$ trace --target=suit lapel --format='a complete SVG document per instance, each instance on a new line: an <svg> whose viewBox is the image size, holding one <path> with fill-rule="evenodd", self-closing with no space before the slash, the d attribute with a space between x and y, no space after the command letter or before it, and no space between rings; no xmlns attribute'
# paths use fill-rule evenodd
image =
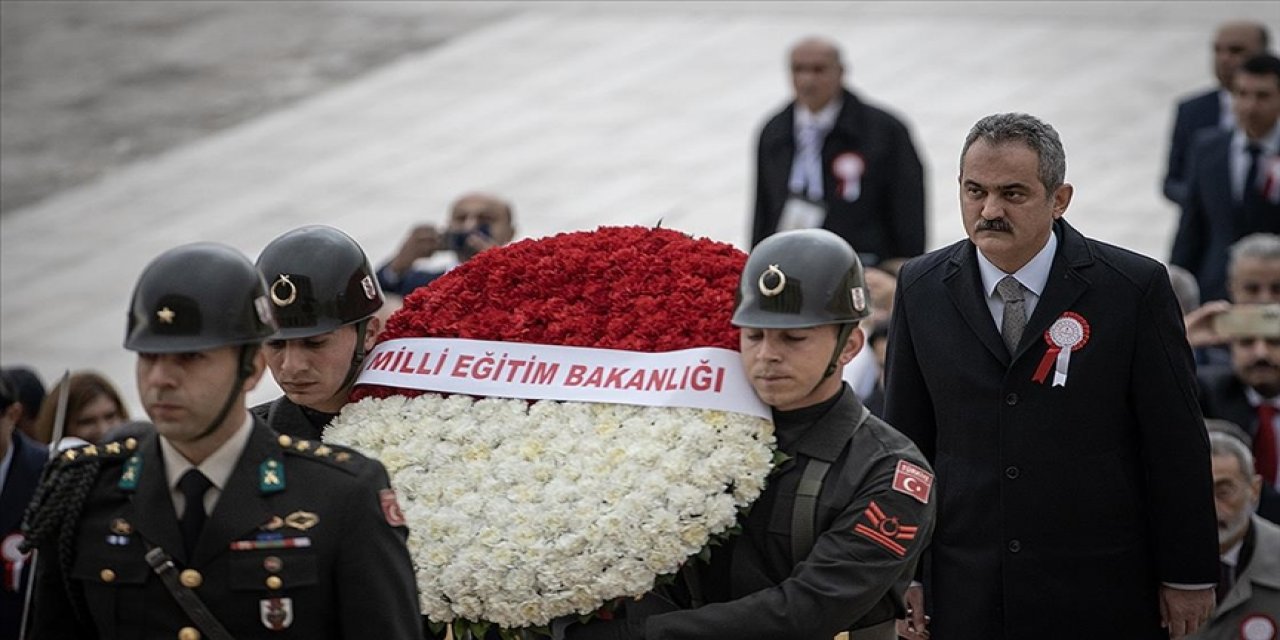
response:
<svg viewBox="0 0 1280 640"><path fill-rule="evenodd" d="M272 433L255 418L252 427L252 432L246 446L203 529L193 554L193 565L204 566L212 559L230 548L230 542L254 530L267 521L271 514L260 489L259 470L262 463L280 450L273 446Z"/></svg>
<svg viewBox="0 0 1280 640"><path fill-rule="evenodd" d="M1049 327L1061 314L1069 309L1088 288L1089 283L1077 269L1088 265L1094 260L1084 237L1060 219L1055 225L1059 238L1059 247L1054 258L1048 279L1041 297L1028 321L1015 355L1015 360L1021 357L1034 343L1044 344L1042 336Z"/></svg>
<svg viewBox="0 0 1280 640"><path fill-rule="evenodd" d="M977 265L976 248L971 242L965 241L957 245L953 251L948 266L948 271L943 275L944 284L954 305L979 340L1002 364L1007 366L1010 361L1007 347L997 331L989 308L986 303L986 299Z"/></svg>
<svg viewBox="0 0 1280 640"><path fill-rule="evenodd" d="M141 456L142 464L134 497L123 510L122 517L133 526L142 538L152 545L163 548L169 555L184 562L186 561L182 538L173 501L170 495L165 469L157 435L152 434L143 441L137 455Z"/></svg>

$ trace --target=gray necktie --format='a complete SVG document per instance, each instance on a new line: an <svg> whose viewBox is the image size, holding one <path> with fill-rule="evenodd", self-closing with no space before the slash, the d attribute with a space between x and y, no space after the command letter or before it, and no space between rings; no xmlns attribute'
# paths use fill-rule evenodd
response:
<svg viewBox="0 0 1280 640"><path fill-rule="evenodd" d="M1012 276L1005 276L997 285L996 290L1004 302L1004 306L1001 333L1005 343L1010 353L1014 353L1021 338L1027 322L1024 295L1025 289L1017 279Z"/></svg>

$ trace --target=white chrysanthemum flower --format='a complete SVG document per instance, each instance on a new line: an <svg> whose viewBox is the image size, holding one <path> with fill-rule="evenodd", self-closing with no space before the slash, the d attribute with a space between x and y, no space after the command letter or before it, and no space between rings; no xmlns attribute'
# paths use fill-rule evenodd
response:
<svg viewBox="0 0 1280 640"><path fill-rule="evenodd" d="M326 431L324 440L353 447L386 465L410 530L409 543L425 614L435 621L484 620L509 628L544 625L558 616L590 613L614 598L640 595L652 588L656 576L675 572L682 562L735 523L737 511L760 494L772 463L773 426L766 420L723 411L490 398L426 394L416 397L368 398L348 406Z"/></svg>

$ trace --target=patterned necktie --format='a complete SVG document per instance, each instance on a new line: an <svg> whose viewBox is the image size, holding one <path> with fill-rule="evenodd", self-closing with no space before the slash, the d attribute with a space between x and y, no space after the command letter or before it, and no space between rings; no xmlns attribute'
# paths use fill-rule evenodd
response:
<svg viewBox="0 0 1280 640"><path fill-rule="evenodd" d="M1272 404L1264 403L1258 406L1258 426L1254 436L1253 449L1257 471L1263 478L1265 483L1270 486L1275 486L1277 474L1277 441L1274 424L1274 420L1277 410Z"/></svg>
<svg viewBox="0 0 1280 640"><path fill-rule="evenodd" d="M196 469L191 469L185 473L179 481L178 486L185 500L185 505L180 521L180 528L183 535L184 548L189 563L196 542L207 517L204 502L204 495L212 485L211 481L202 473Z"/></svg>
<svg viewBox="0 0 1280 640"><path fill-rule="evenodd" d="M1257 183L1262 148L1258 143L1249 143L1246 148L1249 158L1249 162L1242 187L1241 196L1242 203L1247 207L1262 203L1262 191Z"/></svg>
<svg viewBox="0 0 1280 640"><path fill-rule="evenodd" d="M1004 305L1001 329L1001 334L1008 349L1011 354L1015 352L1026 325L1027 320L1024 296L1025 289L1017 279L1012 276L1006 276L996 285L997 292L1004 301Z"/></svg>
<svg viewBox="0 0 1280 640"><path fill-rule="evenodd" d="M822 127L815 123L810 123L800 128L797 137L796 153L788 186L792 193L803 195L815 202L823 199L823 182L821 152L824 135Z"/></svg>

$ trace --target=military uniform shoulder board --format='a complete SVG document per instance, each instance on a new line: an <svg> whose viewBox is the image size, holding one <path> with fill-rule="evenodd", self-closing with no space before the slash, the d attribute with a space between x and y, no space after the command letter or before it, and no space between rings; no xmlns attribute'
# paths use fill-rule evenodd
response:
<svg viewBox="0 0 1280 640"><path fill-rule="evenodd" d="M87 444L71 448L60 452L53 463L62 466L74 465L95 460L106 461L122 461L133 455L139 447L139 441L135 438L131 437L123 440L109 442L102 444Z"/></svg>
<svg viewBox="0 0 1280 640"><path fill-rule="evenodd" d="M353 449L341 445L329 444L319 441L296 438L286 435L279 435L276 442L286 454L322 462L353 474L358 474L366 459L363 455Z"/></svg>

